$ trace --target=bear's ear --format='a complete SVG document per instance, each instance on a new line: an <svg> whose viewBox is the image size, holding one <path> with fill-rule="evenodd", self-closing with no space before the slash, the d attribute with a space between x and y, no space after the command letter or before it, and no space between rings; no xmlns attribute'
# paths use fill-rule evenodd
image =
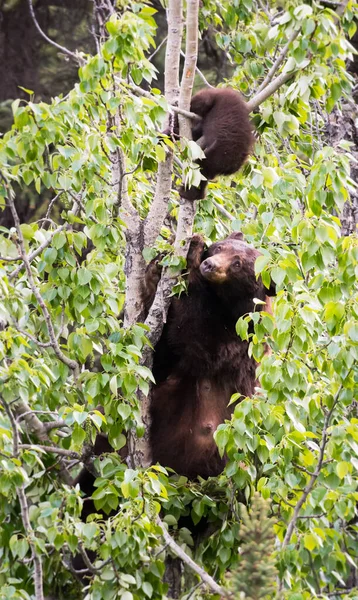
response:
<svg viewBox="0 0 358 600"><path fill-rule="evenodd" d="M268 290L265 286L266 295L271 297L276 295L276 286L273 280L271 278L271 281L269 289Z"/></svg>
<svg viewBox="0 0 358 600"><path fill-rule="evenodd" d="M237 231L238 232L234 232L227 238L230 239L234 239L242 241L244 240L244 237L242 233Z"/></svg>

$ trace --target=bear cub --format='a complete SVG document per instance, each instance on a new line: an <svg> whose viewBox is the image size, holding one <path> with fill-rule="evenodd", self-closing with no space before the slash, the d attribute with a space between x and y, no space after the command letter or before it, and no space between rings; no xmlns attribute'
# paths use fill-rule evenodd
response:
<svg viewBox="0 0 358 600"><path fill-rule="evenodd" d="M181 186L179 192L182 197L192 201L204 198L208 181L213 179L219 175L230 175L239 170L251 152L254 142L253 129L246 104L240 93L232 89L226 88L204 88L192 97L190 111L200 116L201 120L192 122L192 138L201 148L204 152L206 158L198 161L202 175L207 179L201 182L199 187L189 187ZM174 133L179 134L177 119L174 128Z"/></svg>

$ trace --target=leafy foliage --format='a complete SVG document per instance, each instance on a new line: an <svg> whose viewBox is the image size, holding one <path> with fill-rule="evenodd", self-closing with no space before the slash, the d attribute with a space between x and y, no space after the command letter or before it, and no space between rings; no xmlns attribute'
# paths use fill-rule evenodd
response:
<svg viewBox="0 0 358 600"><path fill-rule="evenodd" d="M0 395L3 406L15 411L21 447L16 455L14 429L6 409L0 413L0 596L6 598L34 598L31 540L24 528L18 501L18 489L26 489L37 551L43 556L45 593L80 597L78 585L70 572L70 555L82 548L95 552L93 577L87 591L87 598L165 598L167 586L163 579L168 549L164 547L155 517L161 510L179 545L220 582L229 570L239 575L242 562L237 548L253 541L239 505L250 502L255 490L271 502L277 544L275 557L285 599L302 600L317 596L357 598L352 578L358 552L356 531L358 422L356 413L358 344L357 303L358 244L356 235L341 237L339 216L355 185L350 176L350 146L344 142L330 147L323 132L332 108L349 94L353 82L344 67L352 49L346 37L355 33L356 4L350 1L340 22L332 9L293 0L267 12L250 0L237 2L205 0L201 12L201 29L214 28L218 46L228 53L235 67L231 83L251 99L290 38L297 32L277 73L292 74L292 79L263 102L253 117L260 137L253 156L230 188L227 179L209 183L209 193L198 209L194 226L212 241L230 231L230 224L217 209L222 205L236 218L231 225L263 252L255 267L268 284L271 277L279 290L272 313L251 313L237 322L238 335L250 341L250 351L261 364L258 370L261 387L255 396L236 404L232 420L219 426L215 436L220 452L229 458L225 472L216 479L194 482L167 473L164 468L128 469L116 452L92 460L97 473L94 506L106 519L94 514L84 524L79 517L84 502L78 489L60 480L63 467L75 469L98 432L106 433L114 449L123 449L130 431L143 435L138 390L147 395L152 374L139 363L148 333L142 323L125 330L120 317L124 295L125 228L117 182L110 179L116 150L126 155L126 179L131 200L143 218L147 215L153 193L158 162L164 159L164 141L159 134L166 110L166 100L152 87L151 96L135 96L129 77L138 85L152 81L156 72L147 56L155 41L154 10L139 2L111 17L100 55L88 57L79 72L80 81L66 97L57 97L51 103L13 102L13 129L0 139L0 208L9 202L12 187L34 185L38 195L46 188L53 194L44 220L20 225L32 277L19 259L19 232L15 229L0 229ZM26 407L44 424L60 418L60 427L47 429L47 439L38 439L18 410ZM48 325L33 288L41 294L53 326L60 353L78 364L78 372L63 361L49 338ZM207 595L185 570L184 593L202 597ZM194 546L192 528L204 524L212 526L213 534ZM173 192L169 206L171 224L178 214L177 194ZM61 201L61 222L52 221L52 209ZM45 452L39 445L54 446L65 454ZM167 229L157 247L167 247ZM114 124L119 110L120 130ZM146 249L146 258L153 256L153 249Z"/></svg>

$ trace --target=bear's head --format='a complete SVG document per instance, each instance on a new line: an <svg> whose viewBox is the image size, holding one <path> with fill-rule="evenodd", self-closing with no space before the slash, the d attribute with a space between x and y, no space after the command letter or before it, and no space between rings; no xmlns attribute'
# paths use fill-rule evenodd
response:
<svg viewBox="0 0 358 600"><path fill-rule="evenodd" d="M232 234L227 238L222 241L212 244L203 256L203 260L200 265L200 271L202 278L217 288L222 287L227 290L229 288L238 294L253 298L255 297L264 300L266 296L272 296L276 294L274 282L271 283L270 289L266 288L263 283L261 277L257 278L255 274L255 262L260 252L244 241L241 233L237 232Z"/></svg>

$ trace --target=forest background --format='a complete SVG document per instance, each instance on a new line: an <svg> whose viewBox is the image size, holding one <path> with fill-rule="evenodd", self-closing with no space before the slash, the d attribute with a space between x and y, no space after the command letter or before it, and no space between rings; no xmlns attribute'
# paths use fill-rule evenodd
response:
<svg viewBox="0 0 358 600"><path fill-rule="evenodd" d="M173 597L190 598L357 598L357 381L358 307L357 298L358 248L356 63L356 2L266 2L262 0L220 0L152 2L103 1L7 0L0 5L0 432L0 598L120 598L124 600ZM232 420L220 426L215 435L219 450L229 458L222 476L194 482L149 465L147 430L151 352L163 325L162 297L168 305L170 290L185 293L185 257L192 230L203 234L209 243L235 230L263 253L255 266L266 282L272 277L278 290L272 315L249 314L237 323L238 336L250 339L252 354L261 360L265 340L272 350L258 368L261 387L255 396L236 403ZM230 85L240 90L250 107L258 138L253 155L239 175L210 183L207 198L195 205L181 200L175 190L183 174L189 181L198 176L193 163L199 152L192 142L174 145L161 135L168 110L189 110L191 92L207 85ZM161 287L144 326L141 322L140 284L147 262L160 251L166 253ZM107 517L81 522L82 496L72 484L81 463L97 474L95 508ZM101 431L117 451L130 441L132 462L124 465L115 451L96 460L92 444ZM84 592L74 570L71 555L80 553L91 578ZM200 523L205 523L203 536L196 534ZM190 138L189 118L182 123Z"/></svg>

